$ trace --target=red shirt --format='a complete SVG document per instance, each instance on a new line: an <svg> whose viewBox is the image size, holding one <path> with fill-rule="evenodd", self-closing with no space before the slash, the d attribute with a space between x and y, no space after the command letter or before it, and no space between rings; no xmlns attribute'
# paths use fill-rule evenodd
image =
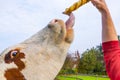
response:
<svg viewBox="0 0 120 80"><path fill-rule="evenodd" d="M110 41L102 43L102 47L104 55L104 60L106 65L106 69L107 73L111 80L120 80L120 46L119 41Z"/></svg>

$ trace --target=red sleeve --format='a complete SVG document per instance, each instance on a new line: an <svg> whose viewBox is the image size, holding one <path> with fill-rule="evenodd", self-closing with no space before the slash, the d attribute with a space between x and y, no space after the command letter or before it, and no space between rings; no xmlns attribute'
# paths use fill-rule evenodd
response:
<svg viewBox="0 0 120 80"><path fill-rule="evenodd" d="M107 74L108 74L111 80L120 80L120 48L119 41L108 41L110 42L106 42L102 43L102 47L104 55L104 59L106 67Z"/></svg>

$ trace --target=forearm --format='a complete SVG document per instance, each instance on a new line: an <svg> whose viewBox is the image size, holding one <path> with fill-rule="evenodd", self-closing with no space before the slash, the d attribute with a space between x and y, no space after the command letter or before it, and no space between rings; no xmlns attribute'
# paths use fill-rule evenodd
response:
<svg viewBox="0 0 120 80"><path fill-rule="evenodd" d="M107 7L102 13L101 11L102 19L102 42L105 42L114 40L118 40L116 32L112 19L109 11Z"/></svg>
<svg viewBox="0 0 120 80"><path fill-rule="evenodd" d="M109 10L105 1L106 0L91 0L91 1L95 7L99 10L102 16L102 42L105 42L114 40L118 40L115 28L110 14Z"/></svg>

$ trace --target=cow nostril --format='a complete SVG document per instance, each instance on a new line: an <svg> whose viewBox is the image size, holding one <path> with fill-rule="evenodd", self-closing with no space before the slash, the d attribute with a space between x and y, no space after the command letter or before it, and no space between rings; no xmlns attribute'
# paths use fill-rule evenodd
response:
<svg viewBox="0 0 120 80"><path fill-rule="evenodd" d="M56 20L55 18L55 22L58 22L57 18Z"/></svg>
<svg viewBox="0 0 120 80"><path fill-rule="evenodd" d="M56 19L52 19L54 20L50 21L50 23L55 23L59 21Z"/></svg>

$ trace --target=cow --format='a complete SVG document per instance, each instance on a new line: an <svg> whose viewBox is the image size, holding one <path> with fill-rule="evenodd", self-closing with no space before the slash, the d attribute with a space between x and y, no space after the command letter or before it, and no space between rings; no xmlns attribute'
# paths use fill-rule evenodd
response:
<svg viewBox="0 0 120 80"><path fill-rule="evenodd" d="M64 63L67 53L68 50L73 40L74 36L74 32L73 28L75 21L75 17L72 12L69 16L68 20L65 23L63 20L59 19L54 19L49 22L46 27L45 27L41 30L32 36L28 39L22 42L7 48L0 54L0 80L54 80L56 76L59 72Z"/></svg>

